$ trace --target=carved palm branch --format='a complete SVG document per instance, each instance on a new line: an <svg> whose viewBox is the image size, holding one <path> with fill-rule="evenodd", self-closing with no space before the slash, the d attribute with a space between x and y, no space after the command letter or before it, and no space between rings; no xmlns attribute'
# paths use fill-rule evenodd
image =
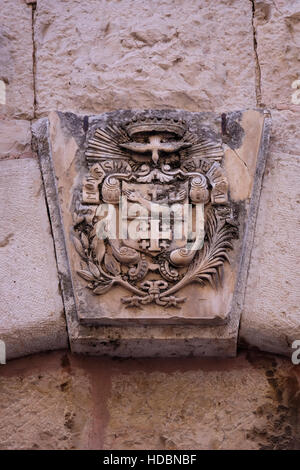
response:
<svg viewBox="0 0 300 470"><path fill-rule="evenodd" d="M206 225L205 229L207 239L204 244L203 250L197 254L194 260L190 266L183 279L164 293L164 295L169 295L177 291L186 285L192 282L197 282L203 285L208 282L214 289L221 282L223 267L225 261L229 262L228 251L233 249L231 241L235 236L237 231L236 227L231 225L226 222L217 219L214 209L210 209L207 215Z"/></svg>

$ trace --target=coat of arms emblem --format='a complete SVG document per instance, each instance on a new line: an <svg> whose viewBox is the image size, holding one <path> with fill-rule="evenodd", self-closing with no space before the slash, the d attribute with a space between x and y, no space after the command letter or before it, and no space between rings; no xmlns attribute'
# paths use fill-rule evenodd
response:
<svg viewBox="0 0 300 470"><path fill-rule="evenodd" d="M153 111L137 114L134 118L118 123L110 122L95 131L85 152L89 173L83 178L82 195L78 199L74 216L74 245L81 260L81 268L76 273L86 281L86 287L96 295L102 295L120 285L129 293L120 297L120 302L130 308L143 306L152 303L164 307L180 307L187 299L180 291L187 285L195 283L201 286L209 284L215 289L222 283L223 265L229 261L228 253L232 248L232 239L237 236L237 227L228 195L228 183L222 163L223 149L220 141L197 132L183 120L165 116Z"/></svg>

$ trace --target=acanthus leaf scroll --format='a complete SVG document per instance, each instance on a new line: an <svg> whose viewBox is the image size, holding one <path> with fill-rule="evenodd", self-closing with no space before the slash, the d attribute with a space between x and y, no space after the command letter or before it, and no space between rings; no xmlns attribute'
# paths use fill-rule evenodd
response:
<svg viewBox="0 0 300 470"><path fill-rule="evenodd" d="M119 124L112 124L95 131L93 138L89 140L86 155L89 172L83 180L82 200L77 202L74 218L74 245L81 261L81 268L76 273L87 282L86 286L96 295L103 295L118 284L131 294L120 299L127 307L139 307L152 303L166 307L178 307L186 301L186 297L180 294L180 289L193 282L201 286L209 284L216 289L221 282L224 263L229 262L228 252L233 248L232 240L237 237L237 227L228 195L228 182L222 165L223 149L220 141L201 137L191 131L184 120L142 115L133 120ZM193 230L198 215L202 223ZM109 223L114 217L114 227ZM185 224L187 217L190 223Z"/></svg>

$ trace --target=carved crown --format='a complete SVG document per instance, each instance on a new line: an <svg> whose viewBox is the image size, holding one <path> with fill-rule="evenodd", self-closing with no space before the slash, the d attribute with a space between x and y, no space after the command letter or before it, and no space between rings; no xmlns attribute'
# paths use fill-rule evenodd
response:
<svg viewBox="0 0 300 470"><path fill-rule="evenodd" d="M183 120L168 118L162 118L157 116L149 117L142 116L140 117L136 117L130 122L126 126L126 131L130 137L137 133L158 131L161 132L170 132L182 137L186 131L186 122Z"/></svg>

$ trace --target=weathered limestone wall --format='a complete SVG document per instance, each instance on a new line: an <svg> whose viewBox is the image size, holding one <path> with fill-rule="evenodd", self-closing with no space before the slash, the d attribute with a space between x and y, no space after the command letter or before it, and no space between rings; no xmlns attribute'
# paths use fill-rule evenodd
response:
<svg viewBox="0 0 300 470"><path fill-rule="evenodd" d="M167 449L299 449L299 370L286 359L253 353L241 354L234 360L172 359L117 360L72 356L63 352L56 352L11 361L6 367L1 369L0 382L0 449Z"/></svg>
<svg viewBox="0 0 300 470"><path fill-rule="evenodd" d="M252 7L250 2L243 0L216 2L209 1L153 0L145 2L135 0L111 1L92 0L84 3L79 0L65 2L38 0L35 20L36 82L37 116L45 115L51 110L63 110L90 114L122 108L180 108L193 111L218 110L255 106L255 68L253 64ZM60 60L53 68L53 60L58 52Z"/></svg>
<svg viewBox="0 0 300 470"><path fill-rule="evenodd" d="M45 350L67 348L67 335L58 283L53 245L38 162L31 146L30 123L54 110L91 114L121 108L181 108L193 111L226 111L251 107L269 107L273 120L273 132L264 180L240 333L240 345L289 356L291 341L300 338L299 309L300 300L296 274L300 259L297 253L299 208L300 106L292 102L292 83L300 77L300 2L295 0L225 0L217 2L201 0L110 0L36 0L1 0L0 16L0 175L1 179L0 274L0 339L5 338L10 358ZM0 440L2 448L149 448L299 448L296 369L292 371L289 359L242 355L232 361L169 360L163 361L126 361L121 363L102 359L66 358L60 352L13 361L7 366L0 366Z"/></svg>
<svg viewBox="0 0 300 470"><path fill-rule="evenodd" d="M0 99L0 116L4 118L11 118L32 120L34 116L34 77L33 72L34 68L33 55L32 26L32 9L22 0L1 0L1 5L0 16L1 20L0 43L0 65L1 95L3 95L2 91L5 87L5 100Z"/></svg>

